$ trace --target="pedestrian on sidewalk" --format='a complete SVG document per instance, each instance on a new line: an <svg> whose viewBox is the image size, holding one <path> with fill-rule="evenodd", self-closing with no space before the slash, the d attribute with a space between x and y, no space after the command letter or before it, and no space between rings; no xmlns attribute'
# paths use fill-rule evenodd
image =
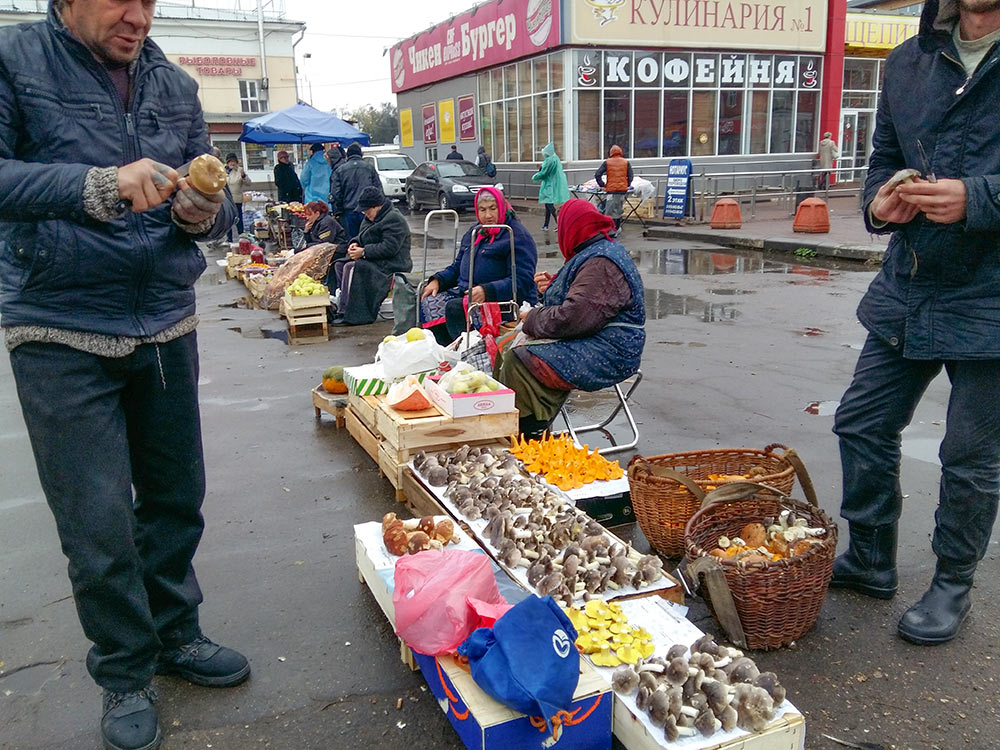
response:
<svg viewBox="0 0 1000 750"><path fill-rule="evenodd" d="M200 588L191 563L202 535L205 474L198 404L198 362L194 284L207 266L195 242L222 239L237 218L228 190L212 196L200 194L172 168L212 150L195 85L148 37L156 4L107 0L53 0L45 20L0 28L0 315L22 412L45 496L56 522L81 626L92 645L85 662L90 675L104 689L101 727L104 749L155 750L161 743L152 675L176 674L196 684L215 687L235 686L250 675L245 656L207 640L199 625ZM60 92L88 105L69 112L38 92ZM113 112L170 112L155 127L147 117L100 117Z"/></svg>
<svg viewBox="0 0 1000 750"><path fill-rule="evenodd" d="M331 180L331 208L346 232L347 238L353 238L358 234L364 217L363 209L359 207L359 200L364 190L369 187L375 188L382 194L382 186L377 172L371 164L363 160L361 146L353 142L347 149L347 161L338 167Z"/></svg>
<svg viewBox="0 0 1000 750"><path fill-rule="evenodd" d="M557 221L557 208L562 206L570 197L567 179L560 160L555 151L554 142L549 142L542 150L544 159L539 171L532 176L532 181L539 182L539 202L545 205L545 214L542 229L546 234L545 245L551 244L548 233L550 217Z"/></svg>
<svg viewBox="0 0 1000 750"><path fill-rule="evenodd" d="M834 165L834 161L838 159L840 154L837 144L832 138L832 133L828 131L823 134L823 138L819 143L818 158L821 171L818 176L818 181L817 186L819 190L824 190L830 185L830 176Z"/></svg>
<svg viewBox="0 0 1000 750"><path fill-rule="evenodd" d="M951 383L945 433L939 452L942 468L932 545L937 561L929 590L899 619L898 634L906 640L929 646L954 639L971 609L970 593L977 565L988 548L1000 496L1000 317L997 257L1000 243L1000 125L994 104L1000 99L1000 7L986 0L928 0L923 9L918 36L899 45L888 60L864 198L866 224L871 232L893 232L882 268L859 305L858 317L869 332L852 381L837 412L834 430L840 440L843 471L842 515L850 525L849 549L835 561L832 584L886 600L897 591L896 547L903 502L900 487L900 439L926 387L944 367ZM909 185L890 179L901 168L917 168L925 174Z"/></svg>
<svg viewBox="0 0 1000 750"><path fill-rule="evenodd" d="M614 220L616 230L620 229L625 197L630 187L634 177L631 165L623 156L623 151L619 145L612 145L609 152L609 156L601 165L595 173L595 179L598 185L606 190L606 203L603 213Z"/></svg>
<svg viewBox="0 0 1000 750"><path fill-rule="evenodd" d="M227 185L236 208L236 223L230 231L230 241L236 241L244 231L244 225L242 208L244 191L250 187L251 181L241 166L236 153L229 153L226 158Z"/></svg>
<svg viewBox="0 0 1000 750"><path fill-rule="evenodd" d="M311 146L312 153L304 166L301 175L301 180L304 190L304 201L307 203L320 200L325 201L329 198L330 177L332 170L326 158L323 144L316 143Z"/></svg>
<svg viewBox="0 0 1000 750"><path fill-rule="evenodd" d="M476 166L482 169L484 174L489 177L495 177L497 173L495 166L492 161L490 156L487 152L485 146L480 145L477 151Z"/></svg>
<svg viewBox="0 0 1000 750"><path fill-rule="evenodd" d="M303 198L303 188L293 166L290 162L288 150L280 150L277 155L277 163L274 168L274 178L278 193L279 202L301 202Z"/></svg>
<svg viewBox="0 0 1000 750"><path fill-rule="evenodd" d="M446 160L464 160L464 156L458 150L456 145L451 145L449 154L446 156Z"/></svg>

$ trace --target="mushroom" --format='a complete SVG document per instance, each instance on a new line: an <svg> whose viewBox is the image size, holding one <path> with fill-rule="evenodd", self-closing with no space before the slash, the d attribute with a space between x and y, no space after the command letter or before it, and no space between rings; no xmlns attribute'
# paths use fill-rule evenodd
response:
<svg viewBox="0 0 1000 750"><path fill-rule="evenodd" d="M669 664L664 674L669 683L673 685L683 685L689 678L694 676L697 671L690 668L688 662L682 657L675 657Z"/></svg>
<svg viewBox="0 0 1000 750"><path fill-rule="evenodd" d="M647 706L652 693L651 691L644 687L640 687L636 697L636 705L641 710L645 710Z"/></svg>
<svg viewBox="0 0 1000 750"><path fill-rule="evenodd" d="M501 560L507 567L512 568L518 565L522 559L521 551L516 546L512 545L501 555Z"/></svg>
<svg viewBox="0 0 1000 750"><path fill-rule="evenodd" d="M670 716L669 709L669 698L665 691L657 690L650 695L647 708L652 722L654 726L660 727L664 726L668 716Z"/></svg>
<svg viewBox="0 0 1000 750"><path fill-rule="evenodd" d="M641 671L638 673L639 685L647 688L651 691L656 690L658 682L653 672L647 671Z"/></svg>
<svg viewBox="0 0 1000 750"><path fill-rule="evenodd" d="M448 482L448 471L443 466L436 465L427 470L426 477L427 481L433 486L438 487L445 486Z"/></svg>
<svg viewBox="0 0 1000 750"><path fill-rule="evenodd" d="M670 661L678 657L683 656L687 653L688 649L685 645L676 644L671 646L667 653L667 660Z"/></svg>
<svg viewBox="0 0 1000 750"><path fill-rule="evenodd" d="M695 728L705 737L709 737L717 731L721 726L721 722L719 722L712 710L706 707L698 716L695 720Z"/></svg>
<svg viewBox="0 0 1000 750"><path fill-rule="evenodd" d="M718 653L719 648L714 639L710 634L705 634L691 645L690 649L693 655L694 653L702 652L714 655Z"/></svg>
<svg viewBox="0 0 1000 750"><path fill-rule="evenodd" d="M772 698L763 688L757 687L745 683L738 686L733 702L738 714L738 724L741 728L754 732L761 732L774 717L774 706Z"/></svg>
<svg viewBox="0 0 1000 750"><path fill-rule="evenodd" d="M709 682L703 682L701 689L710 707L717 717L721 717L722 713L730 703L730 695L729 691L725 685L719 682L713 681Z"/></svg>
<svg viewBox="0 0 1000 750"><path fill-rule="evenodd" d="M622 665L616 669L612 676L612 686L615 692L624 695L630 695L641 685L641 680L639 676L631 665Z"/></svg>
<svg viewBox="0 0 1000 750"><path fill-rule="evenodd" d="M676 742L680 736L692 736L696 733L694 729L678 724L678 720L673 715L669 715L664 725L664 736L668 742Z"/></svg>
<svg viewBox="0 0 1000 750"><path fill-rule="evenodd" d="M450 542L459 543L455 534L453 522L449 519L443 519L434 526L433 532L431 535L433 538L445 544Z"/></svg>
<svg viewBox="0 0 1000 750"><path fill-rule="evenodd" d="M733 730L737 726L738 718L738 714L734 707L731 704L726 706L721 715L718 716L720 721L722 730L728 732Z"/></svg>
<svg viewBox="0 0 1000 750"><path fill-rule="evenodd" d="M753 685L764 689L771 697L775 706L780 706L785 699L786 691L779 681L777 675L773 672L768 671L759 674L752 682Z"/></svg>
<svg viewBox="0 0 1000 750"><path fill-rule="evenodd" d="M429 516L426 516L419 519L418 524L418 529L428 535L429 537L432 536L436 525L433 517Z"/></svg>
<svg viewBox="0 0 1000 750"><path fill-rule="evenodd" d="M749 658L744 656L734 660L725 670L729 677L731 683L752 682L760 673L754 662Z"/></svg>
<svg viewBox="0 0 1000 750"><path fill-rule="evenodd" d="M545 576L538 584L536 588L540 596L545 596L554 594L563 584L563 577L561 573L555 571Z"/></svg>
<svg viewBox="0 0 1000 750"><path fill-rule="evenodd" d="M487 537L491 545L495 548L499 548L502 538L503 540L505 529L505 518L502 514L498 512L491 518L484 529L484 533Z"/></svg>
<svg viewBox="0 0 1000 750"><path fill-rule="evenodd" d="M401 523L397 522L391 526L383 536L384 543L388 551L393 555L400 556L406 554L407 550L408 538L407 534Z"/></svg>
<svg viewBox="0 0 1000 750"><path fill-rule="evenodd" d="M430 539L427 534L421 531L417 531L410 536L407 546L407 553L412 555L427 548L430 541Z"/></svg>
<svg viewBox="0 0 1000 750"><path fill-rule="evenodd" d="M527 577L530 586L537 588L539 582L548 574L543 564L537 562L528 569Z"/></svg>
<svg viewBox="0 0 1000 750"><path fill-rule="evenodd" d="M567 555L563 555L563 571L566 576L576 576L580 560L575 554Z"/></svg>

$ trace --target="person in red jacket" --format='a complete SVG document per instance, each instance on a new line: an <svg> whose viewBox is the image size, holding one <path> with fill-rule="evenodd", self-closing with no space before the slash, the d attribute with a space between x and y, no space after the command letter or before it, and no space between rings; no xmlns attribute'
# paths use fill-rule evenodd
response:
<svg viewBox="0 0 1000 750"><path fill-rule="evenodd" d="M609 157L601 165L595 173L595 179L600 187L604 188L607 193L604 214L614 219L616 229L620 228L625 196L631 185L633 178L633 170L628 160L624 158L622 148L618 145L612 145L609 152Z"/></svg>

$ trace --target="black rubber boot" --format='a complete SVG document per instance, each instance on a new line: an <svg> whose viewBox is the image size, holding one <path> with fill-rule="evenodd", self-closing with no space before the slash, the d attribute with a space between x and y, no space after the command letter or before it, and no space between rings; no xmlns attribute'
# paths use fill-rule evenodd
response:
<svg viewBox="0 0 1000 750"><path fill-rule="evenodd" d="M158 723L157 713L153 703L157 698L155 691L150 687L136 692L120 693L104 690L101 727L104 750L155 750L161 746L162 736Z"/></svg>
<svg viewBox="0 0 1000 750"><path fill-rule="evenodd" d="M850 537L848 550L834 561L831 587L851 589L868 596L881 599L891 599L896 593L898 586L896 566L897 528L896 524L869 526L850 523Z"/></svg>
<svg viewBox="0 0 1000 750"><path fill-rule="evenodd" d="M908 609L901 618L898 625L898 634L905 640L920 645L936 645L952 640L958 633L972 607L969 594L972 586L976 565L958 565L939 559L931 585L919 602Z"/></svg>
<svg viewBox="0 0 1000 750"><path fill-rule="evenodd" d="M551 422L538 419L531 415L527 415L519 419L519 430L524 436L526 440L539 439L549 429Z"/></svg>

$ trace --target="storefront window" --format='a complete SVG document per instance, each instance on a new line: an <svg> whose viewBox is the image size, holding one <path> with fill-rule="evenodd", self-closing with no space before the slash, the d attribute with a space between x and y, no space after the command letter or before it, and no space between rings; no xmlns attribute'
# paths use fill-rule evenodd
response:
<svg viewBox="0 0 1000 750"><path fill-rule="evenodd" d="M718 154L723 155L731 155L740 154L743 129L743 104L744 96L743 91L723 90L720 94L719 121L719 137Z"/></svg>
<svg viewBox="0 0 1000 750"><path fill-rule="evenodd" d="M246 143L246 164L243 166L245 170L264 170L273 168L274 162L273 155L274 147L260 144ZM226 152L223 152L224 157Z"/></svg>
<svg viewBox="0 0 1000 750"><path fill-rule="evenodd" d="M492 114L492 104L480 105L480 115L479 119L480 123L480 133L482 145L486 148L487 153L494 154L493 137Z"/></svg>
<svg viewBox="0 0 1000 750"><path fill-rule="evenodd" d="M507 150L503 161L518 161L519 154L518 139L518 111L516 99L511 99L506 101L507 127Z"/></svg>
<svg viewBox="0 0 1000 750"><path fill-rule="evenodd" d="M749 146L751 154L760 154L767 153L769 104L770 92L765 90L752 91L751 109L750 142Z"/></svg>
<svg viewBox="0 0 1000 750"><path fill-rule="evenodd" d="M527 95L532 93L532 71L530 59L516 63L519 89L518 94L522 96Z"/></svg>
<svg viewBox="0 0 1000 750"><path fill-rule="evenodd" d="M612 145L620 145L626 158L631 155L631 92L626 90L606 90L604 94L604 126L603 155L607 155Z"/></svg>
<svg viewBox="0 0 1000 750"><path fill-rule="evenodd" d="M504 108L502 103L496 103L492 105L494 132L494 150L492 154L494 161L507 161L506 136L506 120Z"/></svg>
<svg viewBox="0 0 1000 750"><path fill-rule="evenodd" d="M490 74L488 70L484 72L480 72L477 77L478 87L478 100L481 102L494 100L490 92Z"/></svg>
<svg viewBox="0 0 1000 750"><path fill-rule="evenodd" d="M516 67L512 65L504 67L504 94L505 98L517 97L517 92Z"/></svg>
<svg viewBox="0 0 1000 750"><path fill-rule="evenodd" d="M549 126L549 109L548 96L543 94L534 96L534 109L536 121L535 138L536 159L539 151L549 142L550 138L548 130Z"/></svg>
<svg viewBox="0 0 1000 750"><path fill-rule="evenodd" d="M520 110L519 121L520 139L519 160L523 162L533 161L533 109L531 97L523 97L518 100Z"/></svg>
<svg viewBox="0 0 1000 750"><path fill-rule="evenodd" d="M717 121L716 108L716 91L695 91L693 96L691 120L692 124L691 154L697 156L715 154L715 138Z"/></svg>
<svg viewBox="0 0 1000 750"><path fill-rule="evenodd" d="M647 157L655 157L659 155L660 117L660 91L646 90L635 91L635 120L634 135L635 141L633 156L638 158Z"/></svg>
<svg viewBox="0 0 1000 750"><path fill-rule="evenodd" d="M799 91L796 112L796 128L795 151L799 153L815 152L818 146L817 133L817 128L819 101L819 95L815 92L807 92Z"/></svg>
<svg viewBox="0 0 1000 750"><path fill-rule="evenodd" d="M771 122L770 153L787 153L792 151L792 120L794 97L794 91L774 91L772 99Z"/></svg>
<svg viewBox="0 0 1000 750"><path fill-rule="evenodd" d="M498 100L504 98L503 85L503 74L501 69L495 68L489 72L491 83L491 91L493 100Z"/></svg>
<svg viewBox="0 0 1000 750"><path fill-rule="evenodd" d="M844 75L843 90L876 91L878 60L874 59L852 58L845 58L844 65Z"/></svg>
<svg viewBox="0 0 1000 750"><path fill-rule="evenodd" d="M562 53L557 53L549 56L549 83L552 89L560 89L564 87L563 74L563 58Z"/></svg>
<svg viewBox="0 0 1000 750"><path fill-rule="evenodd" d="M857 109L874 109L876 106L876 94L872 93L844 93L842 105L844 108Z"/></svg>
<svg viewBox="0 0 1000 750"><path fill-rule="evenodd" d="M602 158L600 147L600 140L601 104L600 99L601 95L599 91L576 91L575 95L576 103L577 159L595 159Z"/></svg>
<svg viewBox="0 0 1000 750"><path fill-rule="evenodd" d="M228 154L235 153L242 163L242 151L240 143L235 135L228 136L212 136L212 145L218 148L223 156L224 161Z"/></svg>
<svg viewBox="0 0 1000 750"><path fill-rule="evenodd" d="M543 93L549 90L548 77L548 57L542 57L533 61L534 83L534 93Z"/></svg>
<svg viewBox="0 0 1000 750"><path fill-rule="evenodd" d="M554 93L550 96L551 112L551 138L557 154L563 159L566 155L564 149L564 139L563 96L563 92L559 91Z"/></svg>
<svg viewBox="0 0 1000 750"><path fill-rule="evenodd" d="M662 132L663 142L662 156L667 157L678 157L688 155L689 91L683 91L666 91L663 96L663 128Z"/></svg>

